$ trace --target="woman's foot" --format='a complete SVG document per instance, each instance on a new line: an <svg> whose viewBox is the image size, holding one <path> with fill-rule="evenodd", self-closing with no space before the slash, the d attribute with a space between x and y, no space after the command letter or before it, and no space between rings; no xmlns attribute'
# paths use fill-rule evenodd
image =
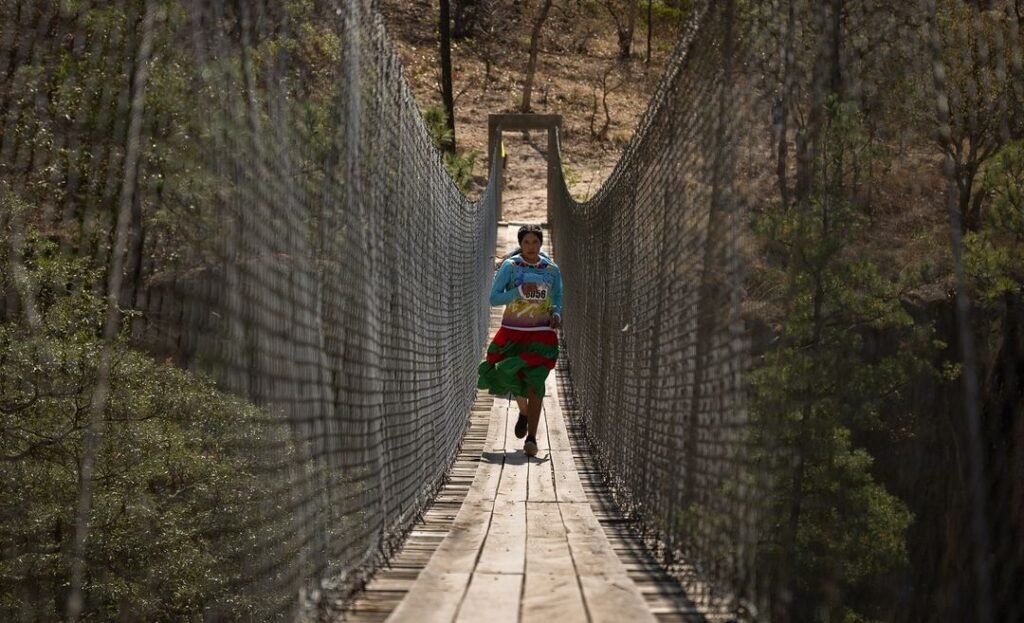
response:
<svg viewBox="0 0 1024 623"><path fill-rule="evenodd" d="M516 438L521 439L526 436L528 429L528 420L527 416L520 412L518 419L515 425L514 432Z"/></svg>
<svg viewBox="0 0 1024 623"><path fill-rule="evenodd" d="M538 446L534 435L528 436L524 445L524 451L528 456L533 457L537 455L538 451Z"/></svg>

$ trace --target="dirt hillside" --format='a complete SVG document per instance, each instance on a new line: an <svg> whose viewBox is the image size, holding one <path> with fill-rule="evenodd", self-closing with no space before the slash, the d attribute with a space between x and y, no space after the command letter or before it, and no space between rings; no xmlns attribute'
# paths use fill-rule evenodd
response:
<svg viewBox="0 0 1024 623"><path fill-rule="evenodd" d="M681 13L661 11L653 19L651 63L646 64L646 15L641 11L634 31L632 57L626 60L618 59L618 37L613 14L600 1L555 0L543 26L531 111L563 115L563 158L571 191L578 199L592 196L611 172L643 113L677 38ZM485 184L488 114L518 111L529 53L530 32L542 5L541 0L480 0L470 36L452 41L452 55L457 149L477 152L471 196L476 196ZM396 45L420 107L441 106L437 0L382 0L381 8L388 30ZM533 133L529 138L507 132L504 137L508 154L504 218L515 221L545 221L546 166L543 154L547 141L543 133Z"/></svg>

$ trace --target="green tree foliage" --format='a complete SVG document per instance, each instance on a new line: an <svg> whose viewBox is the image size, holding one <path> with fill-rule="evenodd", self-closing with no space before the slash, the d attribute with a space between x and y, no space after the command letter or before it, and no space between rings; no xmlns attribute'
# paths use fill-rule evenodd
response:
<svg viewBox="0 0 1024 623"><path fill-rule="evenodd" d="M940 147L953 163L952 175L958 189L958 211L964 232L975 231L982 226L985 192L977 192L977 179L986 162L1000 150L1007 140L1024 136L1024 96L1019 87L1024 78L1021 73L1019 39L1013 32L1019 27L1003 11L985 11L960 0L941 0L935 26L941 47L949 109L949 133L941 138Z"/></svg>
<svg viewBox="0 0 1024 623"><path fill-rule="evenodd" d="M915 375L927 369L922 357L928 346L931 329L916 325L899 300L905 283L884 277L872 263L850 252L867 224L864 206L857 200L860 185L869 183L871 168L880 155L865 132L862 116L854 105L832 98L826 106L823 134L816 160L816 172L807 209L776 207L760 215L757 228L785 261L764 276L786 292L787 305L779 345L764 355L753 375L755 432L765 470L773 482L768 508L766 546L761 553L761 566L771 578L773 596L789 595L788 603L776 604L775 618L796 621L859 620L879 613L864 611L853 595L908 562L904 533L913 518L904 503L885 490L872 475L873 457L857 443L859 434L885 426L879 414L884 403L898 401L902 387ZM866 341L873 336L896 341L898 348L870 348Z"/></svg>
<svg viewBox="0 0 1024 623"><path fill-rule="evenodd" d="M986 305L995 304L1008 295L1021 294L1024 287L1024 141L1015 141L1005 146L992 159L983 173L980 191L988 203L988 209L984 212L980 229L965 236L965 263L979 298Z"/></svg>
<svg viewBox="0 0 1024 623"><path fill-rule="evenodd" d="M442 107L432 106L424 110L424 122L435 146L442 154L442 162L460 190L467 192L471 186L473 180L472 171L479 153L474 150L466 151L460 150L452 152L448 150L451 144L451 132L447 119L447 114Z"/></svg>
<svg viewBox="0 0 1024 623"><path fill-rule="evenodd" d="M363 517L350 501L362 494L321 456L313 459L309 432L279 413L230 396L212 380L155 360L139 350L143 339L177 330L147 306L146 296L172 284L192 287L229 266L280 265L286 247L290 265L322 266L326 241L348 232L330 203L339 201L336 167L344 164L347 126L337 114L351 92L339 75L345 50L336 3L306 0L277 3L255 17L248 3L228 4L217 20L196 19L203 5L130 0L120 3L0 3L0 24L12 52L0 101L5 120L0 182L0 478L0 621L63 619L69 581L84 432L97 380L112 236L122 197L130 197L130 232L121 305L126 321L115 345L85 549L85 618L91 620L264 620L289 610L310 577L343 576L364 555L354 525ZM288 153L292 186L268 189L266 174L270 137ZM142 102L136 175L125 177L133 102ZM199 357L188 362L232 388L222 359ZM253 245L253 220L279 233ZM364 152L370 171L384 149ZM149 63L141 63L140 46L150 37ZM359 94L369 101L376 85L366 80ZM280 209L280 201L303 202L303 209ZM247 340L236 313L227 320ZM46 24L44 33L23 24ZM290 213L305 222L283 222Z"/></svg>
<svg viewBox="0 0 1024 623"><path fill-rule="evenodd" d="M447 114L443 108L439 106L431 106L426 109L423 114L428 133L436 147L442 150L451 145L451 132L447 124Z"/></svg>
<svg viewBox="0 0 1024 623"><path fill-rule="evenodd" d="M439 59L441 78L441 94L450 136L446 151L454 152L456 148L454 103L454 97L452 81L450 4L449 0L440 0L439 23L440 40L439 45Z"/></svg>
<svg viewBox="0 0 1024 623"><path fill-rule="evenodd" d="M63 249L96 258L101 266L109 253L109 231L113 226L124 161L128 114L135 61L143 35L141 18L144 2L129 2L126 6L100 5L81 8L77 2L53 3L50 38L77 42L72 46L38 46L38 54L14 67L4 94L12 136L18 137L20 158L2 173L18 189L21 197L39 209L31 218L46 230L60 236ZM155 27L152 32L155 47L161 50L160 62L151 64L147 89L156 95L147 99L147 116L154 140L144 143L138 183L155 197L168 190L160 204L140 201L137 207L151 217L154 237L182 232L171 215L161 210L192 211L189 217L210 219L202 208L210 191L207 178L197 170L197 136L189 122L196 114L185 96L193 86L182 48L168 45L176 30L187 22L181 5L153 5ZM155 255L180 256L179 239L168 241L171 248L158 243L151 246ZM134 245L129 262L139 262L140 246Z"/></svg>
<svg viewBox="0 0 1024 623"><path fill-rule="evenodd" d="M242 592L240 575L262 546L276 549L284 556L292 546L287 516L274 506L282 499L269 495L277 479L265 467L268 457L251 451L287 437L256 408L217 390L211 382L130 349L126 332L117 341L95 477L89 536L86 543L86 617L97 620L128 619L154 621L202 620L209 614L235 619L278 608L292 596L273 589L260 594ZM34 295L22 305L34 305L40 325L33 327L20 316L0 324L0 497L0 521L0 620L61 620L67 594L84 437L102 344L100 337L106 302L87 286L99 276L89 260L60 253L58 245L29 228L21 252L29 283L14 284L12 271L0 271L0 297L23 296L29 287ZM7 194L3 204L5 231L0 232L0 266L11 267L11 210L26 210Z"/></svg>

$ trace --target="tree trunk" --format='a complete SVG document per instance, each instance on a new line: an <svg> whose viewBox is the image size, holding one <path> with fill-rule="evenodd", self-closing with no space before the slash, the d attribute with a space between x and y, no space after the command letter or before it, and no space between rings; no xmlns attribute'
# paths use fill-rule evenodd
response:
<svg viewBox="0 0 1024 623"><path fill-rule="evenodd" d="M652 4L653 0L648 0L647 7L647 30L646 55L645 64L649 65L651 61L651 47L653 23L652 12Z"/></svg>
<svg viewBox="0 0 1024 623"><path fill-rule="evenodd" d="M784 207L789 208L791 200L788 183L788 124L789 112L793 87L793 50L795 34L795 13L794 0L790 0L788 8L787 23L783 56L783 80L782 91L776 120L778 141L777 146L777 176L781 200Z"/></svg>
<svg viewBox="0 0 1024 623"><path fill-rule="evenodd" d="M534 23L531 35L529 57L521 102L520 111L524 113L530 112L531 108L531 97L538 53L539 49L539 41L542 28L552 4L553 0L545 0L538 16Z"/></svg>
<svg viewBox="0 0 1024 623"><path fill-rule="evenodd" d="M624 58L630 58L632 53L632 42L635 31L638 14L638 3L634 0L630 0L628 5L627 28L628 31L627 36L625 54Z"/></svg>
<svg viewBox="0 0 1024 623"><path fill-rule="evenodd" d="M961 220L961 232L965 233L978 230L978 224L972 210L972 201L973 185L977 168L969 163L957 166L958 181L957 185L958 189L958 204Z"/></svg>
<svg viewBox="0 0 1024 623"><path fill-rule="evenodd" d="M812 86L811 105L806 125L797 135L795 156L797 168L794 192L794 200L805 213L810 208L812 187L816 166L814 150L820 146L821 122L828 98L829 80L828 73L830 69L828 59L832 49L830 38L822 37L815 54L816 58L812 72ZM820 32L831 32L828 27L828 5L822 4L815 9L815 28Z"/></svg>
<svg viewBox="0 0 1024 623"><path fill-rule="evenodd" d="M444 108L447 116L447 122L451 137L450 142L444 147L448 153L455 153L456 149L455 119L454 110L454 99L452 83L450 32L450 0L440 0L439 28L440 32L440 57L442 84L442 96Z"/></svg>
<svg viewBox="0 0 1024 623"><path fill-rule="evenodd" d="M139 292L144 258L145 236L145 228L143 219L141 199L137 192L133 198L130 211L131 219L128 237L128 246L126 258L125 278L120 296L122 308L135 308L137 297ZM138 180L136 179L136 187L138 187Z"/></svg>
<svg viewBox="0 0 1024 623"><path fill-rule="evenodd" d="M632 33L626 28L619 28L617 33L618 35L619 59L624 60L631 58L631 53Z"/></svg>
<svg viewBox="0 0 1024 623"><path fill-rule="evenodd" d="M843 94L842 84L843 80L841 63L842 35L842 16L844 0L831 0L831 12L830 60L829 83L831 93L838 94L841 98Z"/></svg>
<svg viewBox="0 0 1024 623"><path fill-rule="evenodd" d="M475 25L478 0L456 0L456 5L454 19L454 26L452 35L457 41L469 37Z"/></svg>

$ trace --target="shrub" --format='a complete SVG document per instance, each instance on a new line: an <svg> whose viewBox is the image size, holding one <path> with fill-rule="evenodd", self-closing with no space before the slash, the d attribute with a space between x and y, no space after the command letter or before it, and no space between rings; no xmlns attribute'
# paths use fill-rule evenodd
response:
<svg viewBox="0 0 1024 623"><path fill-rule="evenodd" d="M116 340L100 445L98 449L86 549L85 618L160 621L200 620L212 612L229 620L274 609L291 596L268 590L257 597L240 595L240 572L255 567L248 557L259 555L270 544L288 543L289 521L268 502L273 474L259 468L269 457L252 449L269 447L278 431L256 407L220 392L213 383L132 350L123 337ZM56 245L28 231L23 263L33 283L40 324L34 327L16 317L0 324L0 499L4 499L0 519L0 619L42 621L62 618L69 587L75 516L85 435L103 342L99 336L106 305L90 286L99 276L83 261L58 254ZM0 296L10 297L15 290L9 270L0 276ZM0 231L0 263L9 267L9 236Z"/></svg>

